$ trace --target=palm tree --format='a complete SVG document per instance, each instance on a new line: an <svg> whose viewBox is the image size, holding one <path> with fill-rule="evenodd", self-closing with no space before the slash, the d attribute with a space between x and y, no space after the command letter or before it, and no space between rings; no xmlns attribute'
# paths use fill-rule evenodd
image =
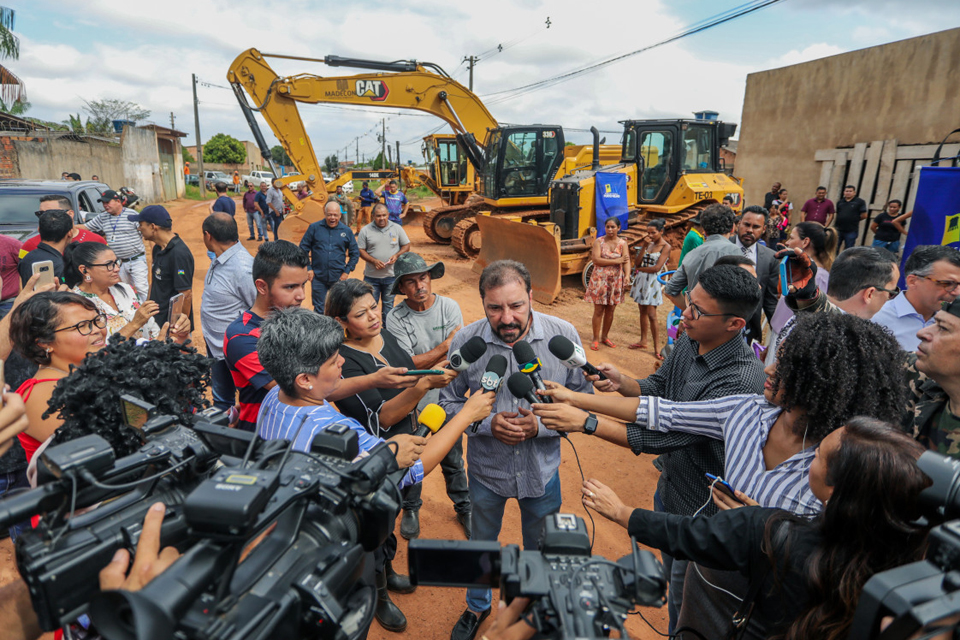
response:
<svg viewBox="0 0 960 640"><path fill-rule="evenodd" d="M4 65L0 65L0 101L5 112L22 114L28 107L26 92L24 82ZM19 56L19 38L13 33L15 18L15 13L13 9L0 6L0 60L7 59L17 60Z"/></svg>

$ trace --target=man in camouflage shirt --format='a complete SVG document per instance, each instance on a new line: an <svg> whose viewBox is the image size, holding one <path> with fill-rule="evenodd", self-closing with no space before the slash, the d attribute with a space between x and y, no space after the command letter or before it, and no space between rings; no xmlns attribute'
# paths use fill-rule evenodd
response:
<svg viewBox="0 0 960 640"><path fill-rule="evenodd" d="M913 401L903 419L903 428L912 430L914 437L931 449L949 456L960 458L960 300L943 304L943 309L934 314L934 324L920 330L917 335L921 341L917 349L915 360L908 368L909 386Z"/></svg>

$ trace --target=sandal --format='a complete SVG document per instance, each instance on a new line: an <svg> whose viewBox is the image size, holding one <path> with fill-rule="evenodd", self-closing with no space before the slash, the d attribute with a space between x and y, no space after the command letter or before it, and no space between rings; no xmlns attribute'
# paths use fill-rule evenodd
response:
<svg viewBox="0 0 960 640"><path fill-rule="evenodd" d="M661 362L665 360L664 356L659 352L655 351L653 354L656 360Z"/></svg>
<svg viewBox="0 0 960 640"><path fill-rule="evenodd" d="M603 344L611 348L616 348L616 345L606 338L602 340Z"/></svg>
<svg viewBox="0 0 960 640"><path fill-rule="evenodd" d="M650 346L646 343L642 342L639 342L628 345L628 349L637 350L643 350L648 348Z"/></svg>
<svg viewBox="0 0 960 640"><path fill-rule="evenodd" d="M593 341L590 348L592 349L590 350L598 351L599 349L599 344L597 341Z"/></svg>

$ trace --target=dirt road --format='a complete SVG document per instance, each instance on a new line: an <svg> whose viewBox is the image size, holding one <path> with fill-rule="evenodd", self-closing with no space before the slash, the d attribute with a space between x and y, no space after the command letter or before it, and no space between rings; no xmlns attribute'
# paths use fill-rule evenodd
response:
<svg viewBox="0 0 960 640"><path fill-rule="evenodd" d="M628 505L650 508L658 474L652 465L653 456L634 456L630 451L577 433L566 443L561 443L562 460L560 470L564 512L573 513L585 519L591 532L592 527L579 500L581 479L571 444L576 447L585 477L598 479L612 486ZM369 635L372 640L392 638L446 639L464 606L464 590L420 587L414 594L391 596L408 617L408 630L402 634L390 634L374 623ZM471 262L456 255L451 246L433 244L427 240L418 221L413 220L405 228L416 250L429 262L443 260L447 275L432 284L435 292L459 302L466 324L484 317L477 288L478 276L471 271ZM640 353L624 348L639 338L638 311L630 298L618 310L610 338L617 346L616 350L602 346L599 352L587 352L593 364L606 361L639 378L653 373L655 361L651 353ZM210 203L181 200L166 205L174 221L174 229L193 251L196 265L193 297L195 306L199 307L204 277L209 263L202 241L201 224ZM442 475L438 472L428 476L424 483L421 534L425 538L464 539L451 504L445 493ZM551 305L535 304L536 310L563 318L577 327L584 342L589 341L592 305L583 302L583 289L578 277L567 277L559 299ZM630 542L624 530L594 514L596 529L594 553L614 560L629 553ZM519 510L514 500L507 504L500 543L519 543L521 539ZM10 541L6 540L0 546L0 583L6 583L16 575ZM638 616L630 616L627 627L631 637L653 640L658 637ZM644 616L660 630L666 631L666 607L643 610ZM401 537L397 567L406 567L406 543ZM238 220L241 238L247 237L245 221L238 201ZM197 311L197 329L194 334L194 343L203 346ZM254 254L258 243L242 240L242 244ZM661 309L661 327L668 309L665 304ZM362 278L362 260L354 275Z"/></svg>

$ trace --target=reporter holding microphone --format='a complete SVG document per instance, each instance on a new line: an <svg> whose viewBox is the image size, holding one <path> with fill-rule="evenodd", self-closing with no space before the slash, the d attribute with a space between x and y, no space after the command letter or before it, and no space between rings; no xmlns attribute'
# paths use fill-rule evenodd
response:
<svg viewBox="0 0 960 640"><path fill-rule="evenodd" d="M340 353L344 339L343 327L330 318L297 307L277 311L264 322L258 344L259 361L278 384L264 398L258 420L258 433L265 439L291 438L300 430L295 449L308 451L314 435L333 424L345 424L358 432L361 452L383 441L372 434L359 422L339 412L326 400L341 383L341 368L345 362ZM391 440L397 444L396 458L400 467L409 469L400 486L405 487L421 482L424 476L436 467L470 424L489 415L494 399L491 394L475 394L464 403L463 409L435 434L427 438L411 435L415 427L411 426L410 433L394 436ZM409 584L407 577L392 573L389 561L396 549L395 536L391 550L389 540L375 552L377 596L376 619L386 628L406 627L406 619L390 598L387 591L388 579L398 588ZM336 287L350 280L332 286L330 295L334 295Z"/></svg>

